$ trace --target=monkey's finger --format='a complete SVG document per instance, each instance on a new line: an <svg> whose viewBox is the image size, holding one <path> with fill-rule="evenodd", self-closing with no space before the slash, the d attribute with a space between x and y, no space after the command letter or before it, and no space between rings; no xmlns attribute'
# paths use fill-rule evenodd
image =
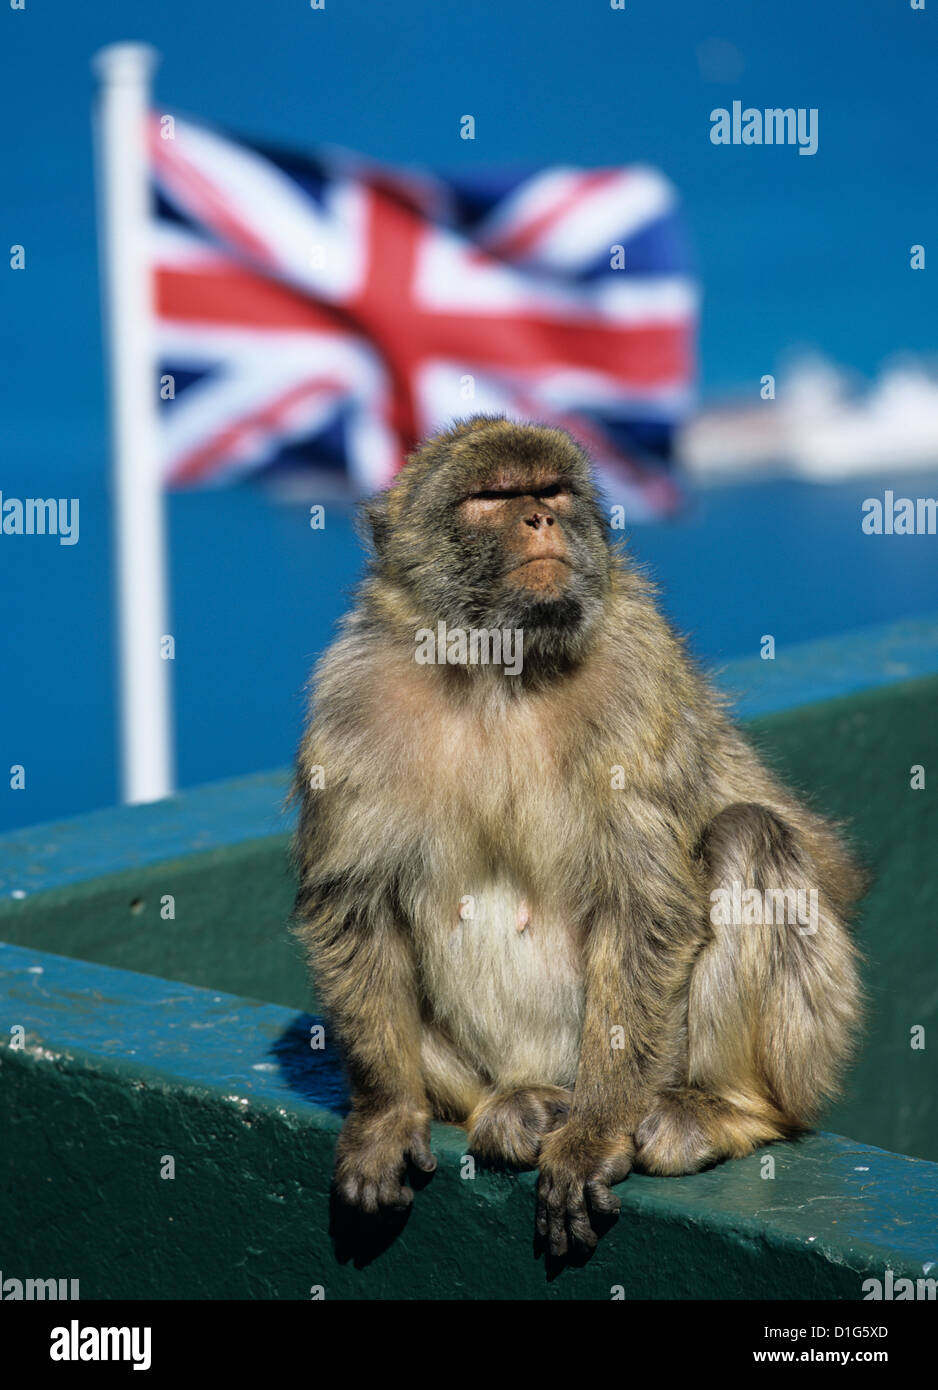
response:
<svg viewBox="0 0 938 1390"><path fill-rule="evenodd" d="M603 1180L597 1178L589 1181L586 1186L586 1191L592 1210L607 1215L614 1215L619 1213L621 1206L621 1199L612 1192Z"/></svg>
<svg viewBox="0 0 938 1390"><path fill-rule="evenodd" d="M402 1184L398 1176L392 1173L388 1175L381 1181L378 1191L378 1199L382 1207L396 1211L403 1211L409 1208L413 1201L413 1193L410 1188Z"/></svg>
<svg viewBox="0 0 938 1390"><path fill-rule="evenodd" d="M408 1151L410 1160L417 1168L426 1173L433 1173L437 1166L437 1160L434 1154L430 1151L428 1143L423 1138L418 1136L412 1141Z"/></svg>
<svg viewBox="0 0 938 1390"><path fill-rule="evenodd" d="M537 1191L537 1203L535 1224L538 1235L548 1239L551 1254L563 1253L566 1248L566 1238L564 1226L563 1201L559 1188L555 1186L547 1174L542 1173L539 1179ZM557 1248L562 1243L563 1251Z"/></svg>
<svg viewBox="0 0 938 1390"><path fill-rule="evenodd" d="M361 1186L359 1204L362 1210L369 1215L376 1214L378 1210L378 1185L374 1182L364 1182Z"/></svg>
<svg viewBox="0 0 938 1390"><path fill-rule="evenodd" d="M545 1189L545 1199L547 1234L551 1256L563 1256L567 1251L568 1245L566 1227L566 1203L564 1191L558 1185L548 1182Z"/></svg>
<svg viewBox="0 0 938 1390"><path fill-rule="evenodd" d="M341 1200L348 1206L357 1206L359 1201L359 1187L357 1182L354 1178L350 1177L336 1182L336 1190Z"/></svg>
<svg viewBox="0 0 938 1390"><path fill-rule="evenodd" d="M546 1220L551 1213L561 1210L563 1206L563 1195L559 1186L546 1172L542 1172L539 1177L537 1189L538 1214L543 1214Z"/></svg>
<svg viewBox="0 0 938 1390"><path fill-rule="evenodd" d="M561 1208L556 1211L552 1210L549 1215L549 1247L551 1255L559 1257L565 1255L568 1249L568 1244L566 1226L565 1211Z"/></svg>
<svg viewBox="0 0 938 1390"><path fill-rule="evenodd" d="M587 1214L584 1210L574 1213L568 1214L567 1227L570 1244L584 1251L590 1251L596 1248L598 1241L598 1236L591 1224Z"/></svg>
<svg viewBox="0 0 938 1390"><path fill-rule="evenodd" d="M589 1251L597 1246L598 1238L591 1225L587 1211L583 1188L572 1189L568 1197L566 1215L567 1231L571 1243Z"/></svg>
<svg viewBox="0 0 938 1390"><path fill-rule="evenodd" d="M542 1237L548 1236L548 1211L546 1201L546 1196L542 1195L539 1189L536 1211L536 1217L535 1222L537 1234Z"/></svg>
<svg viewBox="0 0 938 1390"><path fill-rule="evenodd" d="M632 1170L632 1155L628 1153L623 1153L605 1163L600 1170L602 1181L608 1186L624 1180Z"/></svg>

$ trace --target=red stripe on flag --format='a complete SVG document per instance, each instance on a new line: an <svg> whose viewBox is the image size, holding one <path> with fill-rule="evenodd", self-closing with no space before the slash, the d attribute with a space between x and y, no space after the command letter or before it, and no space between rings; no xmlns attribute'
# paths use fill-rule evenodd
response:
<svg viewBox="0 0 938 1390"><path fill-rule="evenodd" d="M246 270L167 267L157 266L155 273L156 316L177 322L199 322L258 331L268 330L335 331L343 326L341 317L335 310L281 284Z"/></svg>
<svg viewBox="0 0 938 1390"><path fill-rule="evenodd" d="M381 274L375 273L363 295L343 312L247 270L188 270L178 267L157 268L155 279L157 316L174 322L236 327L253 331L358 332L377 347L387 363L409 377L422 361L435 357L491 369L579 367L603 373L635 389L662 387L686 382L693 370L693 321L620 325L598 322L585 311L583 323L521 314L448 314L421 310L392 271L402 268L381 257ZM385 225L374 228L376 236L389 231Z"/></svg>
<svg viewBox="0 0 938 1390"><path fill-rule="evenodd" d="M161 268L155 274L157 316L176 322L207 323L259 331L360 331L363 337L372 339L387 359L411 370L423 359L434 356L494 368L580 367L603 372L637 388L660 386L687 379L693 367L693 321L644 322L638 326L601 323L585 314L583 323L521 314L448 314L420 310L391 276L376 276L367 293L343 312L249 271Z"/></svg>

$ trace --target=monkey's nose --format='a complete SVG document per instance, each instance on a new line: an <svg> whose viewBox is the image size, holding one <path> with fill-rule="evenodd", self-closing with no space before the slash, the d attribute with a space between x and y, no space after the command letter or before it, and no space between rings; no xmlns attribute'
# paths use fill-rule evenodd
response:
<svg viewBox="0 0 938 1390"><path fill-rule="evenodd" d="M553 526L555 520L553 516L547 515L542 516L539 512L534 512L530 517L525 519L525 523L536 530L542 523L548 526Z"/></svg>

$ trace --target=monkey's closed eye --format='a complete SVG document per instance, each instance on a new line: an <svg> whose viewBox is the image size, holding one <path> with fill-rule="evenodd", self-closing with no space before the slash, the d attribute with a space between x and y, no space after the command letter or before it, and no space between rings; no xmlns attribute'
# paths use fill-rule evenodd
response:
<svg viewBox="0 0 938 1390"><path fill-rule="evenodd" d="M554 483L530 492L524 488L506 489L480 490L469 495L468 500L498 501L531 495L540 500L558 497L570 491L563 483Z"/></svg>

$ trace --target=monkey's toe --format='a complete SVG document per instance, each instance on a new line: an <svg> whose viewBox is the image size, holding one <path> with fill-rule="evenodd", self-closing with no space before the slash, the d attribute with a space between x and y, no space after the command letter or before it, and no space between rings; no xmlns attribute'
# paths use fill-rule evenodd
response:
<svg viewBox="0 0 938 1390"><path fill-rule="evenodd" d="M532 1086L487 1097L470 1116L467 1126L470 1150L481 1158L518 1167L530 1167L536 1165L543 1136L560 1128L566 1121L572 1096L564 1088L549 1086Z"/></svg>
<svg viewBox="0 0 938 1390"><path fill-rule="evenodd" d="M636 1131L636 1166L649 1173L667 1175L689 1174L723 1159L745 1157L759 1146L783 1136L783 1127L770 1115L770 1108L747 1110L707 1091L687 1087L668 1090L658 1096L654 1108Z"/></svg>

